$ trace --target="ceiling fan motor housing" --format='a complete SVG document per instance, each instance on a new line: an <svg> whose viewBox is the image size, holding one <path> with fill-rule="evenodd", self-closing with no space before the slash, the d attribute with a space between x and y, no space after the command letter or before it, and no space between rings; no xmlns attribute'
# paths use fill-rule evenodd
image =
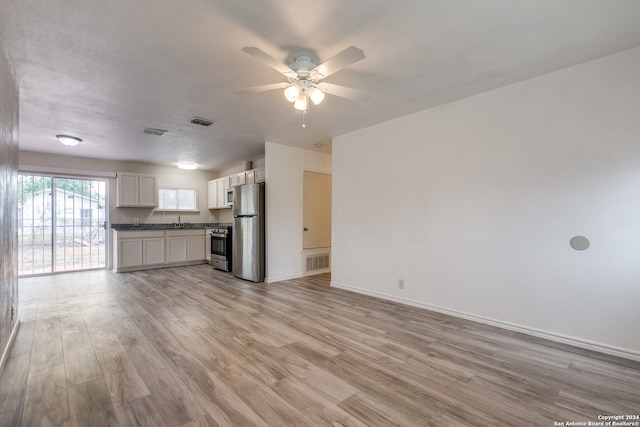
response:
<svg viewBox="0 0 640 427"><path fill-rule="evenodd" d="M302 71L308 71L314 69L316 66L308 56L301 55L303 56L297 56L294 63L288 67L297 72Z"/></svg>

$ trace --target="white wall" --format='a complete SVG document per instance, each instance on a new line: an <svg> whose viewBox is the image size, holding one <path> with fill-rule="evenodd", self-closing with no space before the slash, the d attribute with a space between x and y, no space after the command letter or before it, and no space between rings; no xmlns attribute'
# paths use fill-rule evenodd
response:
<svg viewBox="0 0 640 427"><path fill-rule="evenodd" d="M304 276L303 261L304 252L302 248L303 236L302 214L303 176L303 170L327 173L331 173L331 156L313 151L267 142L265 148L266 185L266 250L267 254L266 281L271 282Z"/></svg>
<svg viewBox="0 0 640 427"><path fill-rule="evenodd" d="M436 309L640 360L640 174L640 47L335 138L333 144L333 285ZM592 247L582 252L571 249L568 241L577 234L590 238ZM398 289L399 278L405 279L405 290Z"/></svg>
<svg viewBox="0 0 640 427"><path fill-rule="evenodd" d="M19 89L16 82L14 71L4 49L4 43L0 39L0 189L0 255L0 375L1 375L19 326L17 251L18 246L17 233L17 186L19 111Z"/></svg>

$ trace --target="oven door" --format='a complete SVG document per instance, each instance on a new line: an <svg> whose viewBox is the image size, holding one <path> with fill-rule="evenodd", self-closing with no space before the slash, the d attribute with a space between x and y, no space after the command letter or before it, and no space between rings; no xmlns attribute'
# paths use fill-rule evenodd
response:
<svg viewBox="0 0 640 427"><path fill-rule="evenodd" d="M211 263L214 268L225 271L230 271L229 255L228 244L228 235L221 233L213 233L210 235L211 247Z"/></svg>
<svg viewBox="0 0 640 427"><path fill-rule="evenodd" d="M227 236L223 234L212 234L210 238L211 238L211 256L217 258L222 259L226 259L228 254L227 253L227 246L226 242L227 240Z"/></svg>

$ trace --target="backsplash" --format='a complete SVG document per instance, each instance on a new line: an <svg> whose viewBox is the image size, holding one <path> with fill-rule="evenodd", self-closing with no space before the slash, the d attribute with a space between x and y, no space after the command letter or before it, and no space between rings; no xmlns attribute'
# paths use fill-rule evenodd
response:
<svg viewBox="0 0 640 427"><path fill-rule="evenodd" d="M193 223L177 225L174 223L144 223L139 224L111 224L111 229L118 230L153 230L176 229L197 229L210 228L214 226L231 226L231 223Z"/></svg>

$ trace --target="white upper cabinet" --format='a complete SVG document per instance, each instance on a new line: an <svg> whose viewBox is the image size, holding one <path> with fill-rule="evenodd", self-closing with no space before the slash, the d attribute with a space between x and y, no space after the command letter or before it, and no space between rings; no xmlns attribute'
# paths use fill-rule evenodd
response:
<svg viewBox="0 0 640 427"><path fill-rule="evenodd" d="M255 178L256 176L255 171L256 173L255 169L253 169L245 172L245 178L246 176L245 183L248 184L252 184L256 183Z"/></svg>
<svg viewBox="0 0 640 427"><path fill-rule="evenodd" d="M230 187L247 184L246 183L246 174L245 172L241 172L230 176Z"/></svg>
<svg viewBox="0 0 640 427"><path fill-rule="evenodd" d="M225 177L217 180L218 190L217 196L218 200L218 208L228 208L231 206L227 202L227 192L229 188L229 177Z"/></svg>
<svg viewBox="0 0 640 427"><path fill-rule="evenodd" d="M217 180L213 179L215 180L212 180L208 181L208 196L207 201L208 209L217 209L218 207L218 197Z"/></svg>
<svg viewBox="0 0 640 427"><path fill-rule="evenodd" d="M156 176L125 172L117 172L117 207L148 207L152 208L157 206L157 197Z"/></svg>
<svg viewBox="0 0 640 427"><path fill-rule="evenodd" d="M154 176L138 174L139 200L139 206L144 207L157 207L157 198L156 177Z"/></svg>
<svg viewBox="0 0 640 427"><path fill-rule="evenodd" d="M240 185L259 183L265 181L265 168L258 168L245 171L221 178L210 180L208 183L208 209L220 209L229 208L233 205L227 202L227 193L229 188Z"/></svg>
<svg viewBox="0 0 640 427"><path fill-rule="evenodd" d="M130 206L133 207L138 206L138 196L139 192L138 183L138 174L133 173L117 172L117 207L126 207Z"/></svg>
<svg viewBox="0 0 640 427"><path fill-rule="evenodd" d="M220 209L229 208L232 206L227 203L227 192L229 188L229 184L230 180L229 177L220 178L208 181L208 209Z"/></svg>
<svg viewBox="0 0 640 427"><path fill-rule="evenodd" d="M230 176L231 183L230 186L232 187L237 185L252 184L265 181L264 168L259 168L257 169L253 169L238 173Z"/></svg>

